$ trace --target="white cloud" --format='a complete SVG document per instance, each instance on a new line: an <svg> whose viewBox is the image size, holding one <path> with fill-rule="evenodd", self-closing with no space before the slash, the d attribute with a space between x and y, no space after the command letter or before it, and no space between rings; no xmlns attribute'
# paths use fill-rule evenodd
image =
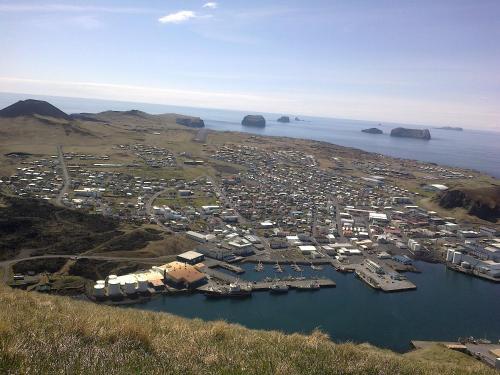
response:
<svg viewBox="0 0 500 375"><path fill-rule="evenodd" d="M215 2L208 2L203 5L203 8L216 9L218 6L219 5Z"/></svg>
<svg viewBox="0 0 500 375"><path fill-rule="evenodd" d="M199 17L194 13L196 12L185 10L169 14L162 17L157 20L161 23L172 23L176 24L188 21L188 20Z"/></svg>

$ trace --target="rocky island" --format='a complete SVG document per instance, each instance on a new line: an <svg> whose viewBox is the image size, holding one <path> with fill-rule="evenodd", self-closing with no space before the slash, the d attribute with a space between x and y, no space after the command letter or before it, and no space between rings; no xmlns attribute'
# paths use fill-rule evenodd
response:
<svg viewBox="0 0 500 375"><path fill-rule="evenodd" d="M205 127L204 121L201 118L197 117L188 117L182 116L184 117L177 117L175 121L176 121L177 124L193 128L201 128Z"/></svg>
<svg viewBox="0 0 500 375"><path fill-rule="evenodd" d="M429 140L431 139L431 135L429 130L427 129L412 129L399 127L399 128L392 129L390 135L393 137L397 137L414 138L418 139Z"/></svg>
<svg viewBox="0 0 500 375"><path fill-rule="evenodd" d="M282 116L276 120L279 122L284 123L289 123L290 121L290 120L289 116Z"/></svg>
<svg viewBox="0 0 500 375"><path fill-rule="evenodd" d="M368 128L370 129L366 129L360 130L363 132L371 134L383 134L383 131L377 128Z"/></svg>
<svg viewBox="0 0 500 375"><path fill-rule="evenodd" d="M245 126L258 127L264 127L266 126L266 122L265 118L261 115L248 115L243 118L241 125Z"/></svg>
<svg viewBox="0 0 500 375"><path fill-rule="evenodd" d="M459 127L445 126L441 127L437 127L436 129L444 130L457 131L463 131L463 128Z"/></svg>

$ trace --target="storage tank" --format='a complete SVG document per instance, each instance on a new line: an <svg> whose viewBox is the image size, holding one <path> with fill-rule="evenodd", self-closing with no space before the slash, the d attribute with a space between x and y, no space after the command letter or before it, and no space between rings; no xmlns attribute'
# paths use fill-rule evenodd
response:
<svg viewBox="0 0 500 375"><path fill-rule="evenodd" d="M93 295L96 297L105 297L105 285L103 284L96 283L93 288Z"/></svg>
<svg viewBox="0 0 500 375"><path fill-rule="evenodd" d="M105 285L105 280L97 280L96 283L96 285Z"/></svg>
<svg viewBox="0 0 500 375"><path fill-rule="evenodd" d="M141 292L146 292L148 289L148 282L146 278L144 277L139 277L137 281L137 291L143 293Z"/></svg>
<svg viewBox="0 0 500 375"><path fill-rule="evenodd" d="M119 282L116 278L108 280L108 296L117 296L121 295L120 283Z"/></svg>
<svg viewBox="0 0 500 375"><path fill-rule="evenodd" d="M453 258L454 251L453 249L449 249L447 250L446 261L448 262L452 262Z"/></svg>
<svg viewBox="0 0 500 375"><path fill-rule="evenodd" d="M112 274L110 275L109 275L107 279L108 282L108 284L110 280L115 280L117 279L117 275Z"/></svg>
<svg viewBox="0 0 500 375"><path fill-rule="evenodd" d="M466 269L470 269L471 266L469 262L465 261L462 261L461 264L462 267Z"/></svg>
<svg viewBox="0 0 500 375"><path fill-rule="evenodd" d="M461 252L455 251L453 257L453 264L457 264L456 265L460 264L460 263L462 259L462 254Z"/></svg>
<svg viewBox="0 0 500 375"><path fill-rule="evenodd" d="M125 293L128 295L130 295L136 293L136 282L133 280L128 280L125 282L124 289Z"/></svg>

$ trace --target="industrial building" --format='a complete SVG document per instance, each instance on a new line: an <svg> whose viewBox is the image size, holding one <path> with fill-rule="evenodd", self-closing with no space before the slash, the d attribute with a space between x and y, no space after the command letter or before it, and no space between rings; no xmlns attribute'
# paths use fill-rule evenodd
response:
<svg viewBox="0 0 500 375"><path fill-rule="evenodd" d="M192 265L196 265L194 264L201 263L204 259L204 254L199 253L194 251L188 251L178 255L176 257L179 262L186 263Z"/></svg>

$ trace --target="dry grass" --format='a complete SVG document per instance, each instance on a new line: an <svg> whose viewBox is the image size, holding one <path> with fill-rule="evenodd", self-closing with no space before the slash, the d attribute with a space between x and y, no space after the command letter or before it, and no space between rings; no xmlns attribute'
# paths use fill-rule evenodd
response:
<svg viewBox="0 0 500 375"><path fill-rule="evenodd" d="M65 298L11 290L0 286L0 303L3 307L0 311L0 372L16 374L22 373L121 374L128 373L175 374L442 374L494 374L495 372L475 361L454 363L409 359L391 352L377 349L367 345L335 344L319 331L308 336L296 334L288 335L273 331L255 331L222 322L207 323L200 320L189 320L162 313L107 307Z"/></svg>

